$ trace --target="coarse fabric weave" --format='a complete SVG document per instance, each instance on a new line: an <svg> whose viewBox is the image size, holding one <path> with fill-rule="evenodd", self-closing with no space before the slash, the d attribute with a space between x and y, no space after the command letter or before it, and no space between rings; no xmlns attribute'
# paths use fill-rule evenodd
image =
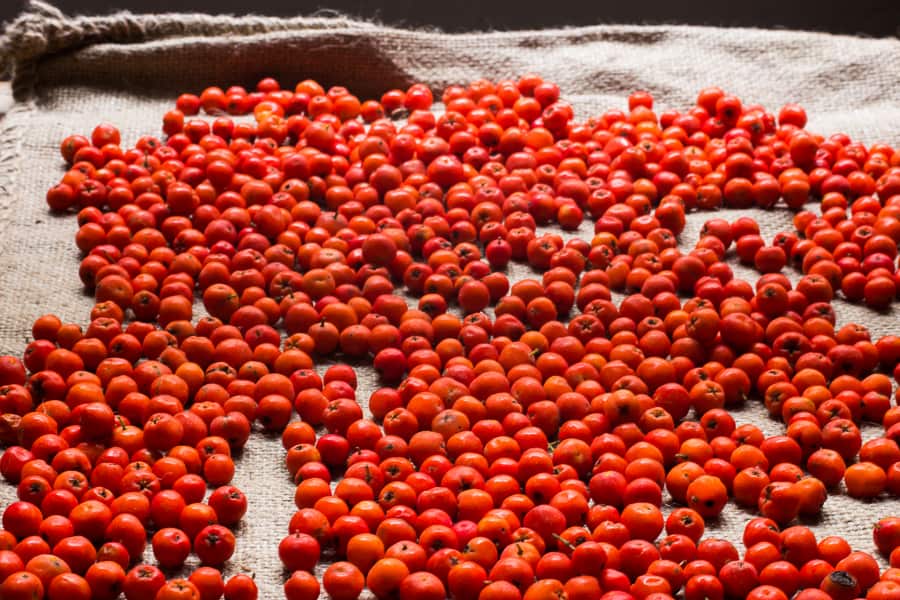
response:
<svg viewBox="0 0 900 600"><path fill-rule="evenodd" d="M598 26L526 32L450 34L396 29L339 17L281 19L261 17L238 18L183 15L67 17L49 5L34 3L6 32L3 59L14 78L15 104L0 122L0 353L22 354L33 319L49 311L86 326L93 300L82 291L78 276L79 255L72 240L77 227L74 217L50 215L43 199L66 169L58 151L60 140L72 133L89 134L94 125L105 120L121 128L124 144L133 144L141 134L161 135L161 117L183 90L198 93L209 85L252 85L263 76L274 76L286 86L311 77L326 85L344 85L362 98L379 97L383 91L421 81L437 89L481 78L502 79L533 72L558 83L580 119L609 108L625 108L625 97L635 89L652 92L658 109L690 107L700 87L718 85L749 103L759 103L774 111L787 102L800 102L810 114L809 130L826 134L841 131L867 142L900 143L900 41L812 33L676 26ZM277 437L255 433L238 461L235 484L247 493L251 507L238 531L237 550L226 572L254 572L263 599L280 598L283 574L276 550L293 512L293 486L283 465L284 453ZM818 535L840 534L857 548L874 552L871 530L877 518L899 513L896 498L867 504L833 493L820 520L810 524ZM897 311L881 313L837 302L839 324L855 321L869 325L874 335L900 332ZM729 505L721 517L708 523L708 533L740 544L743 525L753 515ZM716 215L729 219L748 213L760 222L767 241L778 231L791 229L791 214L781 211L724 211ZM766 417L760 401L751 401L735 415L739 422L756 422L768 435L783 432L783 425ZM712 214L693 214L681 239L683 249L692 247L702 223ZM371 369L359 368L361 402L379 385ZM0 502L4 506L15 498L14 487L0 483ZM528 267L515 267L513 278L530 276ZM755 281L754 273L736 266L736 274ZM879 435L880 427L868 427L867 439ZM585 224L577 234L590 237L591 224Z"/></svg>

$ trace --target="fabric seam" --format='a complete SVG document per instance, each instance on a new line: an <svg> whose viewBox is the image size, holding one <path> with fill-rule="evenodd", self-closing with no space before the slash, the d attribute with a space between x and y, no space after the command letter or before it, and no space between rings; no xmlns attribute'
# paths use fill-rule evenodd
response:
<svg viewBox="0 0 900 600"><path fill-rule="evenodd" d="M125 44L156 41L176 37L210 37L230 34L244 36L275 32L333 31L368 32L377 31L394 35L422 36L437 35L451 39L461 39L478 35L504 39L516 37L543 39L550 35L577 39L586 36L622 33L645 34L662 31L701 31L715 29L711 27L678 25L593 25L558 29L551 32L536 30L449 33L425 29L414 30L380 24L338 14L303 16L284 18L251 15L238 17L171 13L155 15L137 15L127 12L104 16L68 17L55 7L40 0L29 0L24 13L12 23L0 38L0 70L12 75L14 92L18 101L34 91L33 79L37 65L42 58L99 43ZM801 32L813 39L844 38L849 41L858 37L814 32ZM733 28L734 32L769 34L773 31L757 28Z"/></svg>

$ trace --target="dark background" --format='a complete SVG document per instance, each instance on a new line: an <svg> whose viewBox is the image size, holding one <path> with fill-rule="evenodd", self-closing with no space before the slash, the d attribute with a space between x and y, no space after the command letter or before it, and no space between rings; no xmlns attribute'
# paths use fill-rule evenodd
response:
<svg viewBox="0 0 900 600"><path fill-rule="evenodd" d="M55 4L69 14L94 14L128 10L138 13L191 11L213 13L245 14L251 12L280 16L309 14L319 9L329 8L351 15L376 19L388 24L435 27L450 31L473 29L498 29L502 30L607 23L679 23L683 24L801 29L873 36L896 36L900 25L900 0L720 0L713 2L694 0L493 0L255 0L250 9L231 0L159 0L149 3L145 0L55 0ZM0 0L0 22L8 21L22 10L26 0ZM884 57L889 62L897 57Z"/></svg>

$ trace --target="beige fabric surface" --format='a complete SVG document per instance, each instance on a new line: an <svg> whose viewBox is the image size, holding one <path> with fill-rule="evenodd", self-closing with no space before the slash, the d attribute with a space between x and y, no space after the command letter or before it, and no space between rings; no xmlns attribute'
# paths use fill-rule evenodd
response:
<svg viewBox="0 0 900 600"><path fill-rule="evenodd" d="M388 28L341 18L240 18L180 15L68 18L47 5L35 3L7 32L3 57L14 74L15 105L0 122L0 353L22 354L34 317L54 311L64 319L86 324L92 300L82 292L77 273L79 256L72 239L77 228L74 217L49 215L43 194L65 173L57 145L68 133L88 134L100 120L120 126L125 144L132 144L142 134L160 134L161 117L181 91L199 92L208 85L253 84L262 76L274 76L287 86L310 76L327 85L345 85L362 97L378 97L384 90L424 80L436 89L482 77L497 79L535 72L558 83L580 118L613 107L624 108L627 94L639 88L653 92L658 108L688 108L701 87L714 84L774 111L787 102L801 102L810 114L809 130L825 133L843 131L866 142L900 143L900 41L796 32L671 26L596 26L554 31L452 35ZM227 572L254 572L264 599L281 597L282 572L276 549L293 511L293 487L283 466L283 452L277 439L255 433L238 463L235 482L249 497L250 509L238 531L237 550ZM820 521L811 524L819 536L834 532L848 538L856 548L874 552L870 528L879 517L900 513L896 498L868 504L832 494ZM878 335L900 332L897 311L881 315L860 307L839 304L839 322L860 321ZM738 544L748 514L729 505L721 518L708 524L708 535L724 537ZM736 415L739 422L753 421L770 434L782 432L784 426L765 417L761 404L752 401ZM751 213L761 222L767 240L778 230L790 229L790 215L784 211ZM681 241L689 249L708 214L693 214ZM359 369L361 401L379 384L371 369ZM0 507L15 499L15 489L0 483ZM515 267L514 278L529 276L527 267ZM868 427L867 439L879 434L881 427ZM717 215L733 220L739 212L727 211ZM754 274L737 268L746 279ZM587 223L579 234L591 233Z"/></svg>

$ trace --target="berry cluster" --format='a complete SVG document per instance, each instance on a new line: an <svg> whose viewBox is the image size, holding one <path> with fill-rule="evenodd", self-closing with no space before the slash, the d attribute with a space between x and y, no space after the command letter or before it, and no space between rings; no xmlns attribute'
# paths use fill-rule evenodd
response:
<svg viewBox="0 0 900 600"><path fill-rule="evenodd" d="M223 576L248 499L232 484L237 453L255 429L280 433L297 504L279 548L288 600L357 599L366 588L381 600L684 600L893 599L900 597L900 516L881 519L873 541L892 568L835 535L819 539L800 521L816 516L841 483L855 499L900 495L900 408L891 398L900 360L900 336L873 338L861 324L836 324L835 297L887 309L900 292L900 150L808 133L804 109L788 104L776 115L715 88L703 89L690 110L655 113L648 92L629 95L627 111L614 109L580 123L554 84L532 75L516 81L478 81L444 90L440 113L427 86L419 84L362 102L346 89L304 80L291 91L266 78L252 92L238 86L182 95L163 119L164 139L146 135L126 150L115 127L105 124L61 143L68 170L46 196L51 211L78 213L79 277L96 300L86 329L48 314L37 319L23 357L0 357L0 474L16 486L19 500L5 507L0 535L0 598L18 599L251 600L259 593L250 575ZM778 232L768 244L752 217L707 220L692 250L678 244L690 211L779 207L795 210L795 231ZM703 535L730 499L759 513L745 526L743 557L732 542ZM736 423L729 409L757 401L787 430L768 437L755 425ZM355 366L370 363L385 386L360 399ZM733 255L762 274L754 284L735 277L727 261ZM510 280L507 267L527 262L540 276ZM882 424L883 436L863 442L861 422ZM559 233L580 230L586 216L595 224L591 240ZM192 552L203 565L185 578L176 575ZM139 563L149 539L158 566ZM317 371L317 360L337 356L342 363ZM795 285L783 272L790 266L802 271ZM321 560L329 565L320 580L311 573ZM664 496L678 506L663 513Z"/></svg>

